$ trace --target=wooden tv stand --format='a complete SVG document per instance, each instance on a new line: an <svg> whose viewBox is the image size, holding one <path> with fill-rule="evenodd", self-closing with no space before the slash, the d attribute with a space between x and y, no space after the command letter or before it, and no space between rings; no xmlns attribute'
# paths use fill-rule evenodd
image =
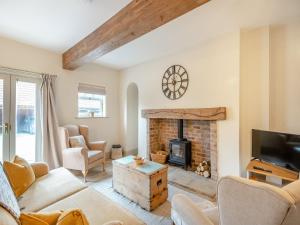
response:
<svg viewBox="0 0 300 225"><path fill-rule="evenodd" d="M247 167L247 178L250 179L259 181L272 184L278 186L283 186L299 179L299 173L294 171L289 170L275 165L257 160L251 160Z"/></svg>

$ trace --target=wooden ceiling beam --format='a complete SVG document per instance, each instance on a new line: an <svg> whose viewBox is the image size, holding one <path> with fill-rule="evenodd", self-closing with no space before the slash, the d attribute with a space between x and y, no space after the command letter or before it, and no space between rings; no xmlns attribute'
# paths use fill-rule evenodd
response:
<svg viewBox="0 0 300 225"><path fill-rule="evenodd" d="M133 0L126 6L97 29L64 53L63 54L63 69L73 70L86 63L90 63L109 52L155 29L180 16L196 8L209 1L210 0Z"/></svg>

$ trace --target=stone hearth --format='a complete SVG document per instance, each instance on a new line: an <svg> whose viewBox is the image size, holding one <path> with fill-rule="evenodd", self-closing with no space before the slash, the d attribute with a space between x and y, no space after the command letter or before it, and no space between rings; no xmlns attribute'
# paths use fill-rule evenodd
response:
<svg viewBox="0 0 300 225"><path fill-rule="evenodd" d="M143 110L142 113L143 117L148 119L147 127L147 132L148 144L147 148L148 156L152 153L161 150L169 151L169 140L177 138L177 119L184 119L184 137L192 142L192 153L191 170L195 170L199 163L205 160L211 161L211 179L216 180L218 179L218 162L217 139L217 120L222 120L226 119L226 110L223 106L219 108L201 109L172 109L150 110Z"/></svg>

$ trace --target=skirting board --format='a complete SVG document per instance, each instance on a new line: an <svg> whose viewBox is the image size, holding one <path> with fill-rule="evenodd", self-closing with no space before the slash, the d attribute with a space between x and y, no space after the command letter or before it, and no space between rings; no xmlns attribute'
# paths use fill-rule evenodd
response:
<svg viewBox="0 0 300 225"><path fill-rule="evenodd" d="M132 149L134 150L125 150L127 151L123 150L123 157L125 156L132 155L136 155L138 154L138 150L136 149ZM111 159L111 150L110 150L106 152L105 153L105 158L107 159Z"/></svg>

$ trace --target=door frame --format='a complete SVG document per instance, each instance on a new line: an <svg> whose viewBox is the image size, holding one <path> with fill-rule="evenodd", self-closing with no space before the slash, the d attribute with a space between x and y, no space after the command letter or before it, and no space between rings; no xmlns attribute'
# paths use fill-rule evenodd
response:
<svg viewBox="0 0 300 225"><path fill-rule="evenodd" d="M0 73L0 79L3 80L3 103L2 120L2 124L0 124L0 129L2 129L2 144L1 149L2 147L1 158L3 160L10 160L11 158L10 151L4 149L9 149L10 139L10 135L9 130L5 131L5 127L4 124L9 124L10 120L10 104L11 100L10 93L10 83L11 76L6 74Z"/></svg>
<svg viewBox="0 0 300 225"><path fill-rule="evenodd" d="M3 122L8 123L12 126L8 133L4 133L4 128L2 128L3 132L3 147L2 160L12 160L15 154L15 145L16 125L15 127L16 119L16 104L11 104L12 102L16 103L16 81L18 80L26 82L31 82L36 83L36 138L35 161L42 160L43 153L42 146L42 127L41 93L41 89L40 89L42 82L41 74L28 71L13 69L0 66L0 79L4 79L3 94L3 108L4 106L3 115ZM4 135L8 135L5 139ZM5 149L9 149L6 152Z"/></svg>

